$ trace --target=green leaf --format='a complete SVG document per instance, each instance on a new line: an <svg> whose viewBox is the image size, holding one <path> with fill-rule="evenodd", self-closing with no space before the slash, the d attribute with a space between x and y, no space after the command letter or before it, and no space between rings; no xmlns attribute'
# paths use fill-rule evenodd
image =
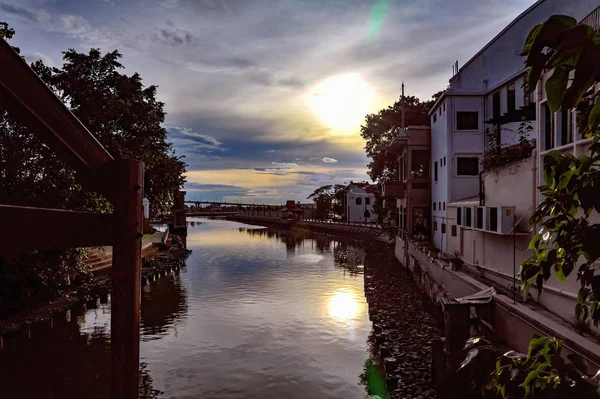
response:
<svg viewBox="0 0 600 399"><path fill-rule="evenodd" d="M546 82L545 88L546 90L548 105L552 112L557 112L560 110L567 87L570 69L565 67L559 66L554 71L551 77Z"/></svg>
<svg viewBox="0 0 600 399"><path fill-rule="evenodd" d="M471 349L467 354L466 358L463 361L457 371L458 372L467 366L477 357L479 353L479 349Z"/></svg>
<svg viewBox="0 0 600 399"><path fill-rule="evenodd" d="M592 109L590 112L588 122L591 128L595 128L600 122L600 98L596 98L596 100Z"/></svg>
<svg viewBox="0 0 600 399"><path fill-rule="evenodd" d="M551 338L547 337L542 337L536 334L535 334L531 341L529 345L527 358L529 359L539 353L543 350L548 348L552 340Z"/></svg>
<svg viewBox="0 0 600 399"><path fill-rule="evenodd" d="M541 241L542 236L540 234L536 234L531 241L529 245L529 249L533 249L532 250L536 249L539 245Z"/></svg>
<svg viewBox="0 0 600 399"><path fill-rule="evenodd" d="M566 109L570 109L576 106L581 99L582 95L589 90L593 82L597 72L600 68L600 48L593 46L585 51L581 56L576 66L573 80L571 84L564 95L562 108Z"/></svg>

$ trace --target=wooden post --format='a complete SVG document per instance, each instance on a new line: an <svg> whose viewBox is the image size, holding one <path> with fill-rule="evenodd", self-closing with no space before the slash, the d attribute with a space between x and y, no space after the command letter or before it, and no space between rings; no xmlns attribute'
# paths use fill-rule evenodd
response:
<svg viewBox="0 0 600 399"><path fill-rule="evenodd" d="M114 176L114 188L116 196L114 207L115 222L112 275L111 330L111 355L112 359L111 380L111 399L138 399L139 343L141 294L141 264L142 210L144 162L120 159L115 161Z"/></svg>

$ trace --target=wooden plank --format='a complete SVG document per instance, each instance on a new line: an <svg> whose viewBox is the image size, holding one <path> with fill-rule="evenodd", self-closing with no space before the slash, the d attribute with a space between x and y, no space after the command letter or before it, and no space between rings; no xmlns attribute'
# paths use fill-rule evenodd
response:
<svg viewBox="0 0 600 399"><path fill-rule="evenodd" d="M144 166L143 162L128 160L115 160L118 179L114 180L115 190L119 195L115 201L116 239L113 248L112 285L111 318L111 398L122 399L138 399L138 393L140 312L141 302L141 268L142 208Z"/></svg>
<svg viewBox="0 0 600 399"><path fill-rule="evenodd" d="M21 115L20 121L35 125L36 130L45 136L45 142L52 148L63 156L77 172L88 173L99 169L114 159L107 151L41 79L37 75L20 55L4 40L0 38L0 63L2 67L0 75L0 85L2 89L2 104L11 107L10 111Z"/></svg>
<svg viewBox="0 0 600 399"><path fill-rule="evenodd" d="M35 250L55 250L80 247L111 245L114 241L114 216L110 214L105 214L64 210L6 205L0 205L0 219L4 224L0 238L0 253L5 253Z"/></svg>

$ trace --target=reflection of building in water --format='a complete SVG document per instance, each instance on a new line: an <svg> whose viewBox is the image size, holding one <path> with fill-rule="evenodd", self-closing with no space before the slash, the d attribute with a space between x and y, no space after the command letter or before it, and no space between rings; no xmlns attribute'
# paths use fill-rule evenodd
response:
<svg viewBox="0 0 600 399"><path fill-rule="evenodd" d="M186 291L180 280L180 276L176 274L171 274L160 278L151 284L147 285L143 288L141 314L141 327L143 334L142 341L145 335L165 334L169 328L175 326L177 322L184 318L187 314L187 308L188 308Z"/></svg>
<svg viewBox="0 0 600 399"><path fill-rule="evenodd" d="M310 233L306 231L297 229L281 229L274 227L269 227L267 228L239 228L239 232L244 232L250 235L277 239L285 244L288 252L295 252L295 248L300 248L304 243L304 241L310 238Z"/></svg>
<svg viewBox="0 0 600 399"><path fill-rule="evenodd" d="M351 275L355 275L363 273L364 267L365 252L362 248L353 246L342 242L335 242L333 250L334 252L334 265L344 269Z"/></svg>

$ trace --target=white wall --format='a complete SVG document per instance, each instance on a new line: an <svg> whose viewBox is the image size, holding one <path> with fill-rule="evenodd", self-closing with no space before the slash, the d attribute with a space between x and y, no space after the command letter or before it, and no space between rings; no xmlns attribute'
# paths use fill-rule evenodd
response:
<svg viewBox="0 0 600 399"><path fill-rule="evenodd" d="M346 204L348 215L348 221L353 222L364 222L365 220L364 216L365 206L365 199L369 197L369 205L366 205L366 209L370 212L370 216L366 221L373 221L377 220L377 215L374 213L373 206L375 199L375 194L359 193L351 193L351 192L347 194L346 200ZM356 200L357 196L361 198L361 205L357 205ZM356 189L353 190L357 191Z"/></svg>
<svg viewBox="0 0 600 399"><path fill-rule="evenodd" d="M432 115L431 122L431 194L432 204L430 204L432 217L436 217L445 216L445 212L437 207L433 210L433 203L445 202L448 203L448 182L449 176L447 172L451 167L452 163L450 154L451 148L449 148L451 127L452 125L451 110L452 102L450 97L446 97L438 106L443 109L445 103L445 111L440 115L436 108L436 120L434 123ZM432 237L434 242L437 247L441 247L441 235L439 231L432 231ZM438 179L436 182L434 177L435 170L434 166L437 161L438 165ZM446 158L446 166L440 166L440 159Z"/></svg>
<svg viewBox="0 0 600 399"><path fill-rule="evenodd" d="M597 0L543 0L536 3L531 10L508 26L505 31L496 38L478 54L462 67L459 74L451 80L451 88L456 89L486 90L483 80L488 79L487 88L492 88L497 86L517 72L523 70L523 58L519 55L523 47L524 41L528 33L534 26L543 22L550 16L554 14L570 15L579 20L585 17L599 5Z"/></svg>

